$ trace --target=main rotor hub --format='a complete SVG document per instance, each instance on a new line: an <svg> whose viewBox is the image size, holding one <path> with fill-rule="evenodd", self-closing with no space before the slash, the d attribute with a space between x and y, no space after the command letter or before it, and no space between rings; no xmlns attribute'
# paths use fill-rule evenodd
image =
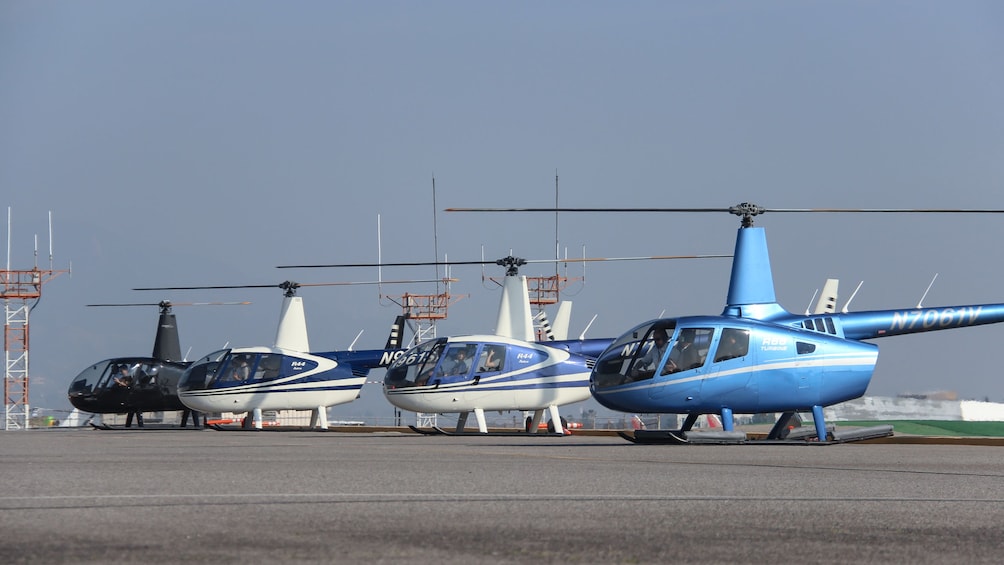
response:
<svg viewBox="0 0 1004 565"><path fill-rule="evenodd" d="M162 300L158 305L161 311L161 314L170 314L172 311L172 305L171 301L167 300Z"/></svg>
<svg viewBox="0 0 1004 565"><path fill-rule="evenodd" d="M767 209L751 203L745 202L729 208L730 213L741 217L741 224L744 228L753 226L753 216L754 216L766 213Z"/></svg>
<svg viewBox="0 0 1004 565"><path fill-rule="evenodd" d="M296 293L296 289L300 287L299 283L294 282L290 281L285 281L278 285L280 289L284 290L284 297L293 297Z"/></svg>
<svg viewBox="0 0 1004 565"><path fill-rule="evenodd" d="M518 268L528 263L525 259L516 257L510 255L504 258L497 260L495 264L507 267L506 276L514 276L518 275Z"/></svg>

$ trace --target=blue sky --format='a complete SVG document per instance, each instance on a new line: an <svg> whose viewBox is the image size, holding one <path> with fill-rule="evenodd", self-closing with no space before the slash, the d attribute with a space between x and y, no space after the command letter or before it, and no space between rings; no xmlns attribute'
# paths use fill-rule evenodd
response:
<svg viewBox="0 0 1004 565"><path fill-rule="evenodd" d="M562 206L727 206L748 200L768 207L1004 208L1004 7L996 2L282 2L7 1L0 7L0 186L12 211L11 267L30 268L35 233L46 247L47 213L53 211L55 268L74 270L49 283L31 317L31 405L66 407L65 386L86 364L112 356L148 353L152 345L157 309L96 309L85 303L250 300L247 307L176 307L183 346L195 358L222 345L271 344L281 297L279 290L138 293L133 287L373 280L376 270L291 272L274 268L283 264L376 261L379 213L384 261L422 261L446 254L455 261L504 256L553 257L554 217L446 214L448 206L550 206L558 173ZM1004 302L999 244L1004 217L767 215L757 221L767 228L779 302L800 312L827 277L841 278L843 298L864 280L852 310L912 307L938 272L925 306ZM728 260L590 265L574 297L573 332L597 315L590 336L614 336L653 316L720 313L727 292ZM1004 401L1004 385L995 355L1004 327L993 326L879 340L880 361L868 394L954 390L964 397ZM732 252L737 221L729 216L569 215L560 217L559 239L570 255L608 256ZM364 329L358 347L379 347L398 308L369 287L302 289L314 349L344 348ZM479 267L455 267L457 301L439 327L439 335L491 331L499 293L482 285ZM344 415L391 411L376 385L367 385L362 401L344 407ZM384 270L384 278L430 278L431 268ZM418 285L383 292L433 292L435 287ZM548 274L548 268L525 268L524 275Z"/></svg>

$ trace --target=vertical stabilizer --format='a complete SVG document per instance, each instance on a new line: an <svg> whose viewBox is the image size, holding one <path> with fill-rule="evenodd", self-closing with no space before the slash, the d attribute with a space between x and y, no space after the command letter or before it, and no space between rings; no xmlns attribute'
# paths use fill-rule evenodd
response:
<svg viewBox="0 0 1004 565"><path fill-rule="evenodd" d="M286 296L283 301L275 342L275 347L302 352L309 352L309 347L305 317L301 296Z"/></svg>
<svg viewBox="0 0 1004 565"><path fill-rule="evenodd" d="M763 320L788 314L778 303L777 305L764 228L756 227L744 227L739 229L734 256L726 308L724 314Z"/></svg>
<svg viewBox="0 0 1004 565"><path fill-rule="evenodd" d="M838 292L839 279L827 279L825 283L820 296L812 313L817 314L834 313L836 309L836 305Z"/></svg>
<svg viewBox="0 0 1004 565"><path fill-rule="evenodd" d="M529 342L535 341L526 276L505 276L502 290L502 294L495 333L501 336Z"/></svg>
<svg viewBox="0 0 1004 565"><path fill-rule="evenodd" d="M572 303L571 301L560 301L552 327L552 332L555 340L563 341L568 339L568 332L569 328Z"/></svg>
<svg viewBox="0 0 1004 565"><path fill-rule="evenodd" d="M167 309L162 309L159 319L152 356L153 358L164 361L182 361L182 355L180 349L180 342L175 315Z"/></svg>
<svg viewBox="0 0 1004 565"><path fill-rule="evenodd" d="M396 317L394 322L391 327L390 333L384 349L389 350L399 349L402 348L405 322L406 316L402 314Z"/></svg>

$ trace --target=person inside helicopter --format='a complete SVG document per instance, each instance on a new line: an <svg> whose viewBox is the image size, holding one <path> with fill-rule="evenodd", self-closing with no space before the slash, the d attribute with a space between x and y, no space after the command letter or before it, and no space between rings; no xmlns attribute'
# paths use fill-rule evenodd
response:
<svg viewBox="0 0 1004 565"><path fill-rule="evenodd" d="M652 340L647 352L636 361L630 372L631 378L636 380L650 377L654 375L656 367L663 357L668 347L668 335L665 329L660 329L653 332Z"/></svg>
<svg viewBox="0 0 1004 565"><path fill-rule="evenodd" d="M116 386L124 388L128 388L132 386L133 382L133 377L130 372L128 365L122 363L118 368L113 377Z"/></svg>
<svg viewBox="0 0 1004 565"><path fill-rule="evenodd" d="M230 380L236 382L242 382L246 380L250 373L247 356L243 355L236 355L233 360L233 365Z"/></svg>
<svg viewBox="0 0 1004 565"><path fill-rule="evenodd" d="M444 362L443 374L447 376L464 375L470 370L470 364L467 358L467 347L460 347L458 348L453 348L453 357Z"/></svg>
<svg viewBox="0 0 1004 565"><path fill-rule="evenodd" d="M479 364L479 372L497 372L502 370L502 364L505 354L505 350L504 346L493 345L486 346L481 355L481 361Z"/></svg>
<svg viewBox="0 0 1004 565"><path fill-rule="evenodd" d="M267 380L272 380L278 377L280 372L282 358L280 355L272 354L265 354L261 356L256 373L256 379Z"/></svg>
<svg viewBox="0 0 1004 565"><path fill-rule="evenodd" d="M675 345L670 353L669 357L661 372L662 375L669 374L694 368L702 364L703 360L694 344L694 329L683 329Z"/></svg>

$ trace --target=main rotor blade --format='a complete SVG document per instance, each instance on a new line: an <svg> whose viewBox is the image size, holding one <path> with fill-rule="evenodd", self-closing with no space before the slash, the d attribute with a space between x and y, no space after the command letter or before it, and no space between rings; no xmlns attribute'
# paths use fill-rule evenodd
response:
<svg viewBox="0 0 1004 565"><path fill-rule="evenodd" d="M296 265L277 266L281 269L290 268L342 268L365 267L412 266L429 266L436 265L445 266L468 265L502 265L504 261L510 257L497 260L463 261L451 262L412 262L378 263L328 264ZM538 263L594 262L611 261L644 260L683 259L722 258L732 258L731 254L699 254L695 255L648 256L630 257L596 258L531 259L511 258L523 264Z"/></svg>
<svg viewBox="0 0 1004 565"><path fill-rule="evenodd" d="M285 265L275 267L281 269L300 268L331 268L378 267L401 266L443 266L495 264L495 261L480 260L482 261L454 261L440 262L436 261L426 262L403 262L381 263L358 263L334 264Z"/></svg>
<svg viewBox="0 0 1004 565"><path fill-rule="evenodd" d="M450 212L579 212L602 213L606 212L659 213L693 213L722 212L735 213L735 208L652 208L630 207L592 208L575 207L547 208L477 208L451 207L444 210ZM964 209L942 208L768 208L760 207L760 213L770 212L825 213L982 213L997 214L1004 213L1004 209Z"/></svg>
<svg viewBox="0 0 1004 565"><path fill-rule="evenodd" d="M564 212L728 212L730 208L643 208L637 207L615 208L596 208L574 207L542 208L477 208L451 207L444 210L448 212Z"/></svg>
<svg viewBox="0 0 1004 565"><path fill-rule="evenodd" d="M286 289L290 287L344 286L364 285L402 284L455 282L459 279L444 278L444 279L387 280L381 281L324 282L320 283L300 283L289 281L277 284L231 285L184 286L180 287L163 287L133 288L132 290L140 291L167 290L202 290L225 289L266 288L275 288Z"/></svg>
<svg viewBox="0 0 1004 565"><path fill-rule="evenodd" d="M789 212L802 213L807 212L811 213L815 212L820 213L942 213L949 214L953 213L972 214L997 214L1004 213L1003 209L964 209L942 208L914 208L912 209L900 208L810 208L806 209L766 208L764 212L777 212L782 213Z"/></svg>
<svg viewBox="0 0 1004 565"><path fill-rule="evenodd" d="M446 208L446 212L546 212L550 213L565 212L634 212L657 213L685 213L726 212L740 217L742 228L753 227L753 217L769 212L816 213L936 213L993 214L1004 213L1002 209L951 209L943 208L931 209L913 208L909 209L877 208L868 209L858 208L767 208L748 202L744 202L728 208L556 208Z"/></svg>
<svg viewBox="0 0 1004 565"><path fill-rule="evenodd" d="M341 286L364 285L400 284L421 283L451 283L456 282L460 279L452 278L444 278L440 279L429 279L378 281L339 282L319 283L300 283L300 287L319 286Z"/></svg>
<svg viewBox="0 0 1004 565"><path fill-rule="evenodd" d="M192 306L215 305L248 305L253 303L249 301L231 302L182 302L164 301L159 303L115 303L93 304L86 304L87 307L105 307L126 306L130 307L135 306L163 306L167 305L172 306Z"/></svg>
<svg viewBox="0 0 1004 565"><path fill-rule="evenodd" d="M693 255L650 256L622 257L600 258L576 258L548 259L526 260L526 263L554 263L577 262L593 262L616 261L655 260L684 259L724 258L730 258L734 256L730 254L697 254Z"/></svg>

